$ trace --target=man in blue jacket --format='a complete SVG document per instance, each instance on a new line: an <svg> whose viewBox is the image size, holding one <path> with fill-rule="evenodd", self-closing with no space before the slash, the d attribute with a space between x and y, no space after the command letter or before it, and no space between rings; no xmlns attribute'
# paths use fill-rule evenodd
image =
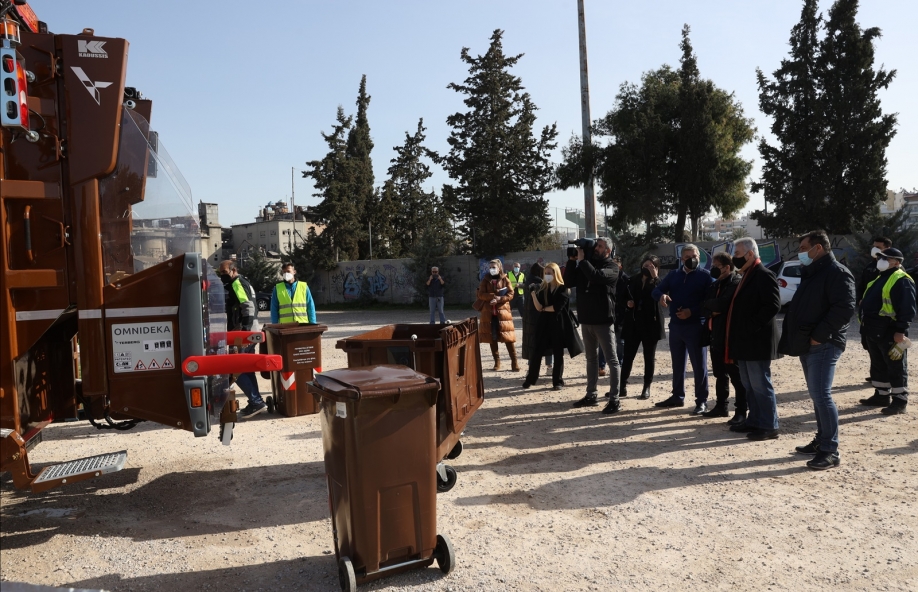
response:
<svg viewBox="0 0 918 592"><path fill-rule="evenodd" d="M691 414L699 416L706 412L709 391L707 365L707 348L701 345L703 321L702 305L708 286L714 281L709 272L700 267L699 248L692 244L686 244L681 251L681 264L678 269L667 274L651 295L670 311L669 340L673 370L673 392L671 397L655 405L659 407L683 407L685 397L685 379L687 360L691 360L694 376L695 398L696 405Z"/></svg>
<svg viewBox="0 0 918 592"><path fill-rule="evenodd" d="M270 315L272 324L295 322L316 324L315 304L310 291L306 282L297 281L295 266L291 263L285 263L282 267L283 282L277 283L273 291L270 306Z"/></svg>

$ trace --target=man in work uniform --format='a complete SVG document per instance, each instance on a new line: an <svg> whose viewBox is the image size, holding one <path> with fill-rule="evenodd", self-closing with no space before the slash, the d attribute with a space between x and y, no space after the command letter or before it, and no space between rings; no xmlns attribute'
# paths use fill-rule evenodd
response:
<svg viewBox="0 0 918 592"><path fill-rule="evenodd" d="M861 405L874 406L883 406L882 413L892 415L905 412L908 399L906 378L907 358L907 349L903 343L908 333L909 325L916 315L916 290L913 278L901 268L904 257L898 249L888 248L877 255L877 265L880 275L868 284L862 296L859 308L859 315L862 325L862 332L866 338L870 360L870 375L876 392L870 398L861 400Z"/></svg>
<svg viewBox="0 0 918 592"><path fill-rule="evenodd" d="M300 282L296 280L296 271L293 263L285 263L282 268L283 276L283 281L277 284L272 292L270 307L271 322L275 324L280 323L316 323L315 305L310 291L306 282Z"/></svg>
<svg viewBox="0 0 918 592"><path fill-rule="evenodd" d="M526 306L524 294L524 289L526 276L521 270L520 262L514 262L512 269L507 275L511 285L511 288L515 295L513 300L520 315L520 318L523 318Z"/></svg>
<svg viewBox="0 0 918 592"><path fill-rule="evenodd" d="M251 331L255 322L256 311L255 300L255 292L248 280L239 274L234 261L224 259L217 270L225 287L226 295L227 327L231 330ZM248 400L248 405L239 412L240 418L245 419L266 411L267 407L260 394L256 376L254 372L239 374L235 382L246 396ZM255 353L255 344L243 348L242 353Z"/></svg>

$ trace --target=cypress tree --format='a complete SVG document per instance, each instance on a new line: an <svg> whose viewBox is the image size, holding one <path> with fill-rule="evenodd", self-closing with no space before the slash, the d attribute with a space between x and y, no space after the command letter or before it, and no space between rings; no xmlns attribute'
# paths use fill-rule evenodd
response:
<svg viewBox="0 0 918 592"><path fill-rule="evenodd" d="M358 259L367 259L369 255L369 225L373 220L376 204L371 154L373 147L367 115L367 111L371 98L366 91L366 75L362 75L357 100L357 112L354 123L348 135L346 153L350 168L351 198L358 214L359 222L357 233L358 251Z"/></svg>
<svg viewBox="0 0 918 592"><path fill-rule="evenodd" d="M553 174L550 153L556 146L556 125L545 126L538 137L535 133L536 107L522 85L521 79L509 71L523 55L506 56L502 44L503 30L494 30L488 52L473 58L467 47L462 49L461 58L469 67L469 76L462 84L452 83L447 86L463 95L467 111L453 114L446 119L452 130L448 139L450 150L448 155L436 158L456 184L444 188L444 200L460 222L460 233L472 252L479 256L500 254L524 248L547 233L549 228L548 203L544 196L551 186Z"/></svg>

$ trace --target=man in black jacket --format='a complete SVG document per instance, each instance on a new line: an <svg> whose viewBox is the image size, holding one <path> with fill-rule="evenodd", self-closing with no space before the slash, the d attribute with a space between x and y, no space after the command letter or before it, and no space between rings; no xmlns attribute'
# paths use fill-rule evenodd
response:
<svg viewBox="0 0 918 592"><path fill-rule="evenodd" d="M855 293L856 303L859 305L868 284L875 279L880 273L877 269L877 255L886 249L892 247L892 243L891 239L882 236L878 236L873 239L873 243L870 254L871 259L862 272L857 284ZM861 331L861 344L864 350L868 350L867 340ZM868 377L868 383L872 379Z"/></svg>
<svg viewBox="0 0 918 592"><path fill-rule="evenodd" d="M741 279L734 270L731 256L725 252L720 252L713 255L711 275L716 281L707 290L702 308L709 314L706 324L712 368L715 378L716 406L701 415L708 418L721 417L728 417L729 386L732 382L735 392L735 415L727 423L732 426L745 422L747 410L746 390L742 383L738 365L725 359L726 327L727 312L735 290Z"/></svg>
<svg viewBox="0 0 918 592"><path fill-rule="evenodd" d="M838 466L840 462L838 451L839 439L838 410L831 394L836 364L845 348L847 330L855 305L854 278L850 271L838 262L832 252L828 236L823 230L815 230L800 238L798 258L802 264L801 279L784 320L779 352L791 356L799 356L809 394L813 402L817 427L816 436L809 444L795 447L798 454L814 456L806 465L812 469L823 470Z"/></svg>
<svg viewBox="0 0 918 592"><path fill-rule="evenodd" d="M733 266L744 276L736 288L727 312L726 331L725 359L737 361L742 382L746 390L749 412L745 423L731 426L731 431L747 433L747 437L752 440L777 439L779 432L779 427L775 393L770 374L771 361L778 357L777 350L778 336L775 318L781 307L778 284L775 275L762 265L755 240L743 237L734 242Z"/></svg>
<svg viewBox="0 0 918 592"><path fill-rule="evenodd" d="M612 242L608 238L599 237L591 253L579 248L577 260L568 261L565 273L566 282L577 288L576 306L581 329L587 367L587 388L585 397L574 403L574 407L596 406L598 402L598 364L597 349L602 349L609 368L610 388L610 400L602 411L606 415L620 410L619 393L619 374L620 370L615 344L614 322L615 318L615 288L619 273L619 266L610 259Z"/></svg>

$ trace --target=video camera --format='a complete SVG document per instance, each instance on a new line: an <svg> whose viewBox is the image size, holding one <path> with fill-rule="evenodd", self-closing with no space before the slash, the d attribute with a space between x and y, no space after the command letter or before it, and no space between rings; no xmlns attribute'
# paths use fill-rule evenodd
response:
<svg viewBox="0 0 918 592"><path fill-rule="evenodd" d="M575 240L568 240L568 244L573 246L568 247L566 252L568 257L576 257L578 248L583 249L585 254L585 258L589 259L591 256L597 242L594 239L586 238L579 238Z"/></svg>

